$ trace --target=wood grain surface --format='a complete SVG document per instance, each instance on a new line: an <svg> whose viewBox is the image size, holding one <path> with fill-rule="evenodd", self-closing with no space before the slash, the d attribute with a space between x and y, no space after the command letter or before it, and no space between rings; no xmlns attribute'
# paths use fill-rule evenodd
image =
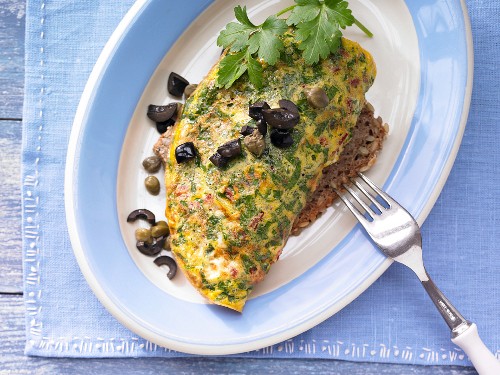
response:
<svg viewBox="0 0 500 375"><path fill-rule="evenodd" d="M25 5L24 1L16 0L0 0L0 119L21 119L22 115L24 76L24 37Z"/></svg>
<svg viewBox="0 0 500 375"><path fill-rule="evenodd" d="M8 121L2 120L0 123L0 179L2 186L0 190L0 273L0 292L15 293L20 293L22 289L21 235L21 196L20 187L21 175L20 171L21 167L20 159L21 155L21 133L22 121Z"/></svg>
<svg viewBox="0 0 500 375"><path fill-rule="evenodd" d="M154 359L149 358L123 359L89 359L43 358L28 357L24 355L25 323L22 289L21 198L20 193L22 118L24 75L24 38L25 4L23 0L0 0L0 207L0 374L101 374L105 373L128 374L154 374L158 373L181 374L347 374L357 375L366 374L438 374L475 374L474 369L459 367L397 365L346 362L331 360L291 360L216 358Z"/></svg>

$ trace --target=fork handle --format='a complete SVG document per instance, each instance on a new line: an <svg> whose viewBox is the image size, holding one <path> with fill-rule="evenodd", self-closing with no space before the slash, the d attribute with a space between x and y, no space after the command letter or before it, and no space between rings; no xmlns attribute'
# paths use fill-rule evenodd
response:
<svg viewBox="0 0 500 375"><path fill-rule="evenodd" d="M454 338L452 338L452 342L460 347L468 356L477 371L481 375L496 375L500 374L500 363L485 345L479 336L476 324L472 323L470 327Z"/></svg>
<svg viewBox="0 0 500 375"><path fill-rule="evenodd" d="M476 324L470 322L465 319L437 287L428 274L424 270L427 280L421 280L422 284L433 302L451 330L452 342L460 347L467 355L480 375L500 375L500 363L485 345L479 336Z"/></svg>
<svg viewBox="0 0 500 375"><path fill-rule="evenodd" d="M468 328L470 324L452 304L436 285L427 273L426 271L425 273L427 280L421 280L421 282L434 304L438 310L450 329L453 337L454 337Z"/></svg>

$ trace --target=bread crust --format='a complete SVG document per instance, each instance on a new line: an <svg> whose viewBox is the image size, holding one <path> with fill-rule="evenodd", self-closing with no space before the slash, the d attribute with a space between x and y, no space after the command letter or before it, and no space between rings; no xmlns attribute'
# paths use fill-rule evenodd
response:
<svg viewBox="0 0 500 375"><path fill-rule="evenodd" d="M296 219L292 227L291 235L296 235L300 234L302 230L311 225L338 197L332 187L336 187L340 186L344 183L348 182L349 178L356 176L358 172L363 172L369 169L375 162L378 154L381 149L388 130L380 117L374 118L374 109L372 105L367 103L363 108L355 126L352 131L352 137L342 152L337 162L325 168L321 179L316 189L308 198L306 205Z"/></svg>

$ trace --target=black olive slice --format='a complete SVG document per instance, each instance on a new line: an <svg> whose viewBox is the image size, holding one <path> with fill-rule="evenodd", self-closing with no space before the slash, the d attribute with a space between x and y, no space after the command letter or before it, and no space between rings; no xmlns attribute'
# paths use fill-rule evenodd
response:
<svg viewBox="0 0 500 375"><path fill-rule="evenodd" d="M243 136L247 136L252 134L255 129L254 127L248 125L244 125L241 129L240 132Z"/></svg>
<svg viewBox="0 0 500 375"><path fill-rule="evenodd" d="M293 113L299 114L299 111L297 106L296 105L296 104L289 100L283 99L278 101L280 108L288 110Z"/></svg>
<svg viewBox="0 0 500 375"><path fill-rule="evenodd" d="M175 151L175 155L177 163L181 163L186 162L196 157L196 152L194 144L191 142L186 142L176 147Z"/></svg>
<svg viewBox="0 0 500 375"><path fill-rule="evenodd" d="M127 218L127 222L134 222L139 219L141 219L145 220L150 224L154 224L155 222L155 214L150 211L146 209L138 209L133 211L129 214Z"/></svg>
<svg viewBox="0 0 500 375"><path fill-rule="evenodd" d="M175 124L175 120L172 118L169 119L163 122L158 122L156 123L156 127L157 131L161 134L165 133L167 131L168 127L172 126Z"/></svg>
<svg viewBox="0 0 500 375"><path fill-rule="evenodd" d="M278 108L273 109L266 109L262 111L264 119L268 124L274 128L281 129L290 129L297 125L299 121L300 117L298 113L292 112L286 109Z"/></svg>
<svg viewBox="0 0 500 375"><path fill-rule="evenodd" d="M176 97L182 97L185 87L190 84L187 80L178 74L173 72L171 72L168 78L167 86L168 92L172 95Z"/></svg>
<svg viewBox="0 0 500 375"><path fill-rule="evenodd" d="M293 145L293 139L289 131L287 130L276 129L272 129L270 135L271 143L275 146L279 148L287 148Z"/></svg>
<svg viewBox="0 0 500 375"><path fill-rule="evenodd" d="M219 168L223 168L227 166L229 159L216 152L216 153L212 155L209 159L213 164Z"/></svg>
<svg viewBox="0 0 500 375"><path fill-rule="evenodd" d="M231 141L227 142L218 148L217 151L219 154L227 158L231 158L237 156L241 154L241 144L240 139L236 139Z"/></svg>
<svg viewBox="0 0 500 375"><path fill-rule="evenodd" d="M168 256L160 256L154 260L154 263L159 267L164 266L168 266L169 270L167 274L167 278L171 279L176 275L177 269L177 265L174 259Z"/></svg>
<svg viewBox="0 0 500 375"><path fill-rule="evenodd" d="M148 243L143 241L137 241L136 246L139 251L143 254L147 256L155 256L160 253L166 240L166 236L162 236L155 239L154 239L152 243Z"/></svg>
<svg viewBox="0 0 500 375"><path fill-rule="evenodd" d="M176 115L177 111L177 103L170 103L166 105L152 105L152 104L148 106L147 116L152 120L156 122L164 122L170 119Z"/></svg>
<svg viewBox="0 0 500 375"><path fill-rule="evenodd" d="M263 101L262 101L251 104L249 108L249 116L254 119L257 120L261 120L263 119L262 112L264 109L270 109L270 107L267 102Z"/></svg>
<svg viewBox="0 0 500 375"><path fill-rule="evenodd" d="M265 120L258 120L257 123L257 128L262 135L265 136L267 133L267 124Z"/></svg>

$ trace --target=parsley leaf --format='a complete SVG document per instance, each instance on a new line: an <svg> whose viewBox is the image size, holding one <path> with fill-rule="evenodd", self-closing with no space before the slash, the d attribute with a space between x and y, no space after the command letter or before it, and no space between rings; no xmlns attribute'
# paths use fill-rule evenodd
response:
<svg viewBox="0 0 500 375"><path fill-rule="evenodd" d="M218 86L228 88L247 70L247 66L245 58L246 56L246 50L245 50L232 54L228 54L221 60L220 65L217 82Z"/></svg>
<svg viewBox="0 0 500 375"><path fill-rule="evenodd" d="M344 30L347 26L351 26L355 22L355 18L352 14L352 12L348 7L348 2L341 0L325 0L325 4L332 12L335 16L335 22Z"/></svg>
<svg viewBox="0 0 500 375"><path fill-rule="evenodd" d="M290 15L287 19L287 25L295 25L301 22L306 22L311 20L315 18L319 13L320 9L319 7L321 4L319 0L296 0L297 6L293 10Z"/></svg>
<svg viewBox="0 0 500 375"><path fill-rule="evenodd" d="M255 87L260 88L263 86L263 81L262 76L263 68L259 61L258 61L252 57L248 49L247 51L247 57L246 55L247 62L247 66L249 78L250 81Z"/></svg>
<svg viewBox="0 0 500 375"><path fill-rule="evenodd" d="M286 21L275 16L270 16L260 25L254 25L250 20L247 13L246 7L236 6L234 10L236 18L239 22L231 22L221 32L217 40L217 45L224 47L229 49L228 53L221 62L217 83L219 87L230 87L235 80L248 70L249 77L250 81L258 88L262 87L262 67L261 62L256 59L257 57L270 65L274 65L280 57L280 53L284 48L283 42L280 38L287 29Z"/></svg>
<svg viewBox="0 0 500 375"><path fill-rule="evenodd" d="M246 6L245 5L242 9L241 5L234 8L234 10L236 19L242 24L253 28L257 27L250 21L246 10Z"/></svg>
<svg viewBox="0 0 500 375"><path fill-rule="evenodd" d="M355 20L350 9L348 9L348 2L341 0L325 0L322 2L318 0L296 0L298 5L294 8L287 21L288 25L295 25L297 38L300 42L299 47L303 52L303 57L307 65L311 65L317 63L320 58L325 58L337 49L340 44L341 33L340 28L344 28L353 24Z"/></svg>
<svg viewBox="0 0 500 375"><path fill-rule="evenodd" d="M251 56L250 49L246 48L245 49L233 54L228 54L221 60L219 72L217 79L218 86L228 88L240 77L246 72L248 72L250 82L257 88L261 88L263 85L262 74L263 68L260 62Z"/></svg>
<svg viewBox="0 0 500 375"><path fill-rule="evenodd" d="M266 19L264 23L260 25L259 30L252 35L249 40L249 49L252 54L257 53L259 58L263 59L266 62L271 65L275 64L279 58L281 52L284 48L283 42L281 41L280 36L287 30L287 26L285 20L276 18L274 15Z"/></svg>
<svg viewBox="0 0 500 375"><path fill-rule="evenodd" d="M263 86L263 70L262 61L273 66L279 60L284 49L283 36L290 27L299 44L298 46L307 65L312 65L318 62L320 58L325 58L339 48L341 43L341 30L350 25L355 24L370 38L373 34L353 16L346 0L296 0L294 4L269 17L260 26L252 23L248 15L246 6L233 8L237 22L230 22L220 33L217 39L217 45L227 50L226 54L220 63L216 86L228 88L247 71L250 82L259 89ZM292 11L285 20L277 17Z"/></svg>
<svg viewBox="0 0 500 375"><path fill-rule="evenodd" d="M225 26L227 27L219 34L217 41L217 45L226 48L230 47L230 51L235 52L241 51L248 44L248 40L252 32L255 30L254 27L239 23L232 22Z"/></svg>
<svg viewBox="0 0 500 375"><path fill-rule="evenodd" d="M275 16L270 16L260 25L254 25L249 19L247 12L246 7L238 6L234 8L235 15L239 23L233 22L229 23L226 27L220 34L217 40L217 45L226 48L230 48L230 52L238 52L248 47L251 54L255 54L269 64L274 65L279 58L280 54L284 47L280 38L287 29L286 21Z"/></svg>

